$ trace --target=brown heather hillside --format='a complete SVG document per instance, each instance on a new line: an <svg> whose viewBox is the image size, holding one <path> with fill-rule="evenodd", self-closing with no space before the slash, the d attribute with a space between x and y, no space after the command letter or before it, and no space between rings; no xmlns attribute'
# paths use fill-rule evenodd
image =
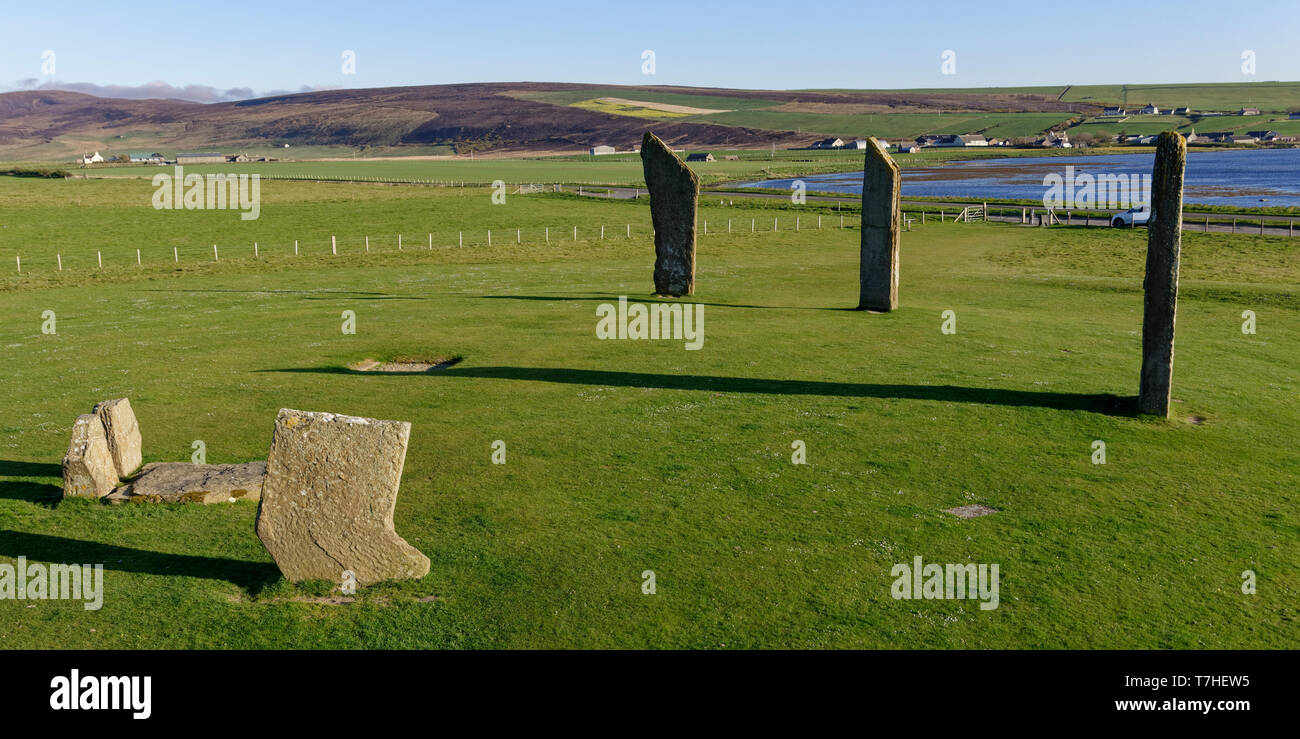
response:
<svg viewBox="0 0 1300 739"><path fill-rule="evenodd" d="M322 91L207 105L175 100L130 100L101 98L74 92L28 91L0 94L0 159L67 160L87 150L116 154L145 150L170 154L183 150L319 146L359 147L450 146L458 152L580 150L602 143L624 149L638 143L649 127L674 146L737 148L804 145L818 138L815 134L726 126L691 120L651 120L526 99L540 93L579 93L589 90L594 97L612 90L632 99L639 92L765 100L793 111L803 106L826 112L910 112L940 107L947 111L1064 111L1080 107L1043 96L942 93L857 93L756 91L656 86L633 87L546 83L491 83Z"/></svg>

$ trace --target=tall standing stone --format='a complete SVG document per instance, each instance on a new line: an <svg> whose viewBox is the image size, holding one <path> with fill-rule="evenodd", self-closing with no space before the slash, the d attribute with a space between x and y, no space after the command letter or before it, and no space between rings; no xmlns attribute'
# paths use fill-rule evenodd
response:
<svg viewBox="0 0 1300 739"><path fill-rule="evenodd" d="M127 477L141 466L142 458L142 444L140 430L128 398L120 398L101 402L94 407L93 413L101 419L107 438L108 446L119 477Z"/></svg>
<svg viewBox="0 0 1300 739"><path fill-rule="evenodd" d="M62 463L64 496L101 497L111 493L118 480L117 471L110 452L103 424L96 414L84 414L79 416L74 424L68 449Z"/></svg>
<svg viewBox="0 0 1300 739"><path fill-rule="evenodd" d="M281 409L275 424L256 525L257 534L286 578L294 582L311 579L340 581L345 571L352 572L357 584L366 585L385 580L423 577L430 569L430 560L395 533L393 517L410 431L410 423Z"/></svg>
<svg viewBox="0 0 1300 739"><path fill-rule="evenodd" d="M692 294L694 290L697 204L700 186L698 178L675 153L654 134L645 132L641 149L644 176L649 194L656 253L654 272L655 293L661 295L678 296Z"/></svg>
<svg viewBox="0 0 1300 739"><path fill-rule="evenodd" d="M860 257L860 295L859 310L887 311L895 310L898 306L901 178L898 166L873 137L868 140L865 157L862 194L862 227Z"/></svg>
<svg viewBox="0 0 1300 739"><path fill-rule="evenodd" d="M1157 145L1152 180L1146 273L1144 282L1143 353L1138 404L1139 412L1167 417L1171 398L1175 329L1181 246L1183 182L1186 156L1186 142L1181 136L1171 131L1160 134Z"/></svg>

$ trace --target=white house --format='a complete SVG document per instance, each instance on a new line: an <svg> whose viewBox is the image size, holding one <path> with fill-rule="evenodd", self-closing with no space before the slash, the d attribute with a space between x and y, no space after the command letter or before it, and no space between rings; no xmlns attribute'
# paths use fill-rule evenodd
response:
<svg viewBox="0 0 1300 739"><path fill-rule="evenodd" d="M604 145L593 146L589 151L590 155L594 156L603 155L614 154L616 151L615 147Z"/></svg>
<svg viewBox="0 0 1300 739"><path fill-rule="evenodd" d="M843 140L839 138L830 138L817 142L812 145L812 148L819 149L830 149L841 148L845 145Z"/></svg>
<svg viewBox="0 0 1300 739"><path fill-rule="evenodd" d="M1104 107L1102 115L1105 116L1122 116L1126 115L1126 111L1123 107L1115 106Z"/></svg>
<svg viewBox="0 0 1300 739"><path fill-rule="evenodd" d="M101 163L105 161L97 150L93 155L83 155L80 160L80 164Z"/></svg>
<svg viewBox="0 0 1300 739"><path fill-rule="evenodd" d="M1152 103L1150 103L1141 109L1140 113L1144 115L1160 115L1160 109Z"/></svg>

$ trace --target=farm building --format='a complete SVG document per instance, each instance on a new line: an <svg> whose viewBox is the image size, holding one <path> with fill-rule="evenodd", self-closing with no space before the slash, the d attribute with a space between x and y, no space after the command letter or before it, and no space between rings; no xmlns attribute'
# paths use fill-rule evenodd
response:
<svg viewBox="0 0 1300 739"><path fill-rule="evenodd" d="M1238 115L1246 116L1251 115L1260 115L1260 110L1256 108L1243 108L1238 111Z"/></svg>
<svg viewBox="0 0 1300 739"><path fill-rule="evenodd" d="M686 160L689 162L696 161L712 162L716 160L711 153L706 153L700 152L698 153L689 154Z"/></svg>
<svg viewBox="0 0 1300 739"><path fill-rule="evenodd" d="M163 162L164 158L161 153L130 152L129 157L130 161L136 163L152 163L159 164Z"/></svg>
<svg viewBox="0 0 1300 739"><path fill-rule="evenodd" d="M918 153L920 150L920 148L914 144L900 144L897 150L901 153Z"/></svg>
<svg viewBox="0 0 1300 739"><path fill-rule="evenodd" d="M1260 143L1258 139L1252 136L1246 135L1232 135L1231 142L1235 144L1255 144Z"/></svg>
<svg viewBox="0 0 1300 739"><path fill-rule="evenodd" d="M1150 102L1148 105L1142 108L1139 112L1144 115L1160 115L1160 110L1157 106Z"/></svg>
<svg viewBox="0 0 1300 739"><path fill-rule="evenodd" d="M867 146L866 140L859 139L848 143L844 147L855 150L865 150ZM883 140L881 143L884 144Z"/></svg>
<svg viewBox="0 0 1300 739"><path fill-rule="evenodd" d="M177 165L209 163L224 163L227 161L225 156L220 153L208 152L206 153L178 153L176 159Z"/></svg>
<svg viewBox="0 0 1300 739"><path fill-rule="evenodd" d="M844 145L844 141L839 138L830 138L814 143L811 148L818 149L831 149L842 148Z"/></svg>
<svg viewBox="0 0 1300 739"><path fill-rule="evenodd" d="M1175 108L1172 112L1173 115L1182 116L1187 116L1191 114L1191 111L1189 107L1178 107L1180 108Z"/></svg>
<svg viewBox="0 0 1300 739"><path fill-rule="evenodd" d="M93 155L89 155L83 154L79 161L80 164L101 163L105 161L97 150Z"/></svg>
<svg viewBox="0 0 1300 739"><path fill-rule="evenodd" d="M595 156L612 154L616 153L615 147L606 145L593 146L589 151L590 155Z"/></svg>
<svg viewBox="0 0 1300 739"><path fill-rule="evenodd" d="M1247 135L1255 138L1262 142L1270 142L1276 140L1279 135L1276 131L1266 130L1260 130L1256 131L1248 131Z"/></svg>
<svg viewBox="0 0 1300 739"><path fill-rule="evenodd" d="M1291 120L1300 120L1300 112L1291 112L1288 117Z"/></svg>
<svg viewBox="0 0 1300 739"><path fill-rule="evenodd" d="M1103 109L1102 116L1124 116L1128 114L1125 108L1117 106L1110 106Z"/></svg>

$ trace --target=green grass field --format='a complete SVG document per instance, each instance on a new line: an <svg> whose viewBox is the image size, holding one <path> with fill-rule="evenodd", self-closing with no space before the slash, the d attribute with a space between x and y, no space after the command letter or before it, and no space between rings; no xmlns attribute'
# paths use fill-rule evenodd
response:
<svg viewBox="0 0 1300 739"><path fill-rule="evenodd" d="M1156 421L1126 412L1138 382L1145 231L933 224L903 234L901 309L885 316L856 312L858 230L808 226L825 207L704 203L695 302L705 305L704 348L687 352L680 341L598 341L595 306L619 298L652 303L648 203L534 194L491 205L490 190L264 182L261 219L244 223L234 211L153 211L147 180L41 181L0 177L0 408L0 561L104 563L104 608L87 612L78 601L0 601L0 648L494 648L499 647L1296 648L1300 599L1300 397L1300 265L1294 240L1185 233L1173 419ZM352 604L328 605L329 584L284 582L254 533L256 504L111 506L60 497L60 463L73 420L99 400L129 395L143 428L145 461L188 461L193 440L203 440L212 464L265 458L277 409L287 407L410 421L413 426L396 516L396 531L433 560L427 578L366 588ZM894 601L890 568L912 561L1000 564L1000 607L986 612L970 601ZM461 356L461 363L437 374L380 376L347 371L356 359ZM530 241L454 248L453 232L529 228ZM964 521L942 510L975 502L998 512ZM581 231L539 244L538 229L577 225ZM1242 310L1258 313L1258 334L1242 335ZM807 465L791 464L792 441L807 443ZM1241 593L1243 571L1258 573L1258 594ZM1107 464L1091 464L1093 440L1106 441ZM340 332L343 310L356 311L356 335ZM491 464L491 444L506 441L507 464ZM956 311L957 334L939 331L945 310ZM643 571L656 573L657 594L641 594ZM45 310L56 312L57 334L40 332ZM340 235L340 255L329 255L328 234ZM209 244L231 245L213 264ZM766 227L748 234L748 216Z"/></svg>

